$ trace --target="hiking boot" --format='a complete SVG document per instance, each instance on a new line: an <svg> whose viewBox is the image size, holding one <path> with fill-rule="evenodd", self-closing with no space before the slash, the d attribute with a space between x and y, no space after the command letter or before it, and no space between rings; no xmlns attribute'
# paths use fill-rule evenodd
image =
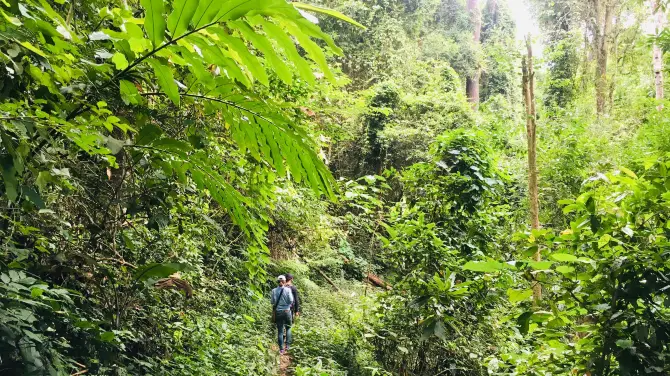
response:
<svg viewBox="0 0 670 376"><path fill-rule="evenodd" d="M284 355L285 354L285 350L283 349L281 349L280 352L281 355Z"/></svg>

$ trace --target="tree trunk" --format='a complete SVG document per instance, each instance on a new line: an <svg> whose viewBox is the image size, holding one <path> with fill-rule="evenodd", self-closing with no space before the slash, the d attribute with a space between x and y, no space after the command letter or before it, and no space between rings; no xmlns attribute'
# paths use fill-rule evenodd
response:
<svg viewBox="0 0 670 376"><path fill-rule="evenodd" d="M387 283L378 276L373 273L368 273L365 279L367 281L375 285L376 286L390 290L392 289L392 286Z"/></svg>
<svg viewBox="0 0 670 376"><path fill-rule="evenodd" d="M471 22L473 26L473 41L478 45L481 40L481 14L478 0L467 0L467 9L470 14ZM481 70L479 66L477 66L472 77L467 77L466 82L466 92L468 100L472 103L474 108L479 104L479 86L481 74Z"/></svg>
<svg viewBox="0 0 670 376"><path fill-rule="evenodd" d="M534 87L533 55L532 51L530 35L526 38L527 55L522 59L522 76L523 94L526 113L527 140L528 146L528 177L529 199L531 226L533 230L540 228L539 215L538 178L536 163L536 117ZM540 284L536 282L533 286L533 292L534 302L537 304L541 299L542 292ZM540 249L538 248L533 258L536 262L541 260Z"/></svg>
<svg viewBox="0 0 670 376"><path fill-rule="evenodd" d="M656 41L654 42L653 49L653 67L655 79L655 97L659 102L664 98L663 63L663 54L661 48ZM655 23L655 32L656 38L662 31L665 24L665 14L661 7L660 0L655 0L652 4ZM663 104L659 103L657 107L659 111L663 109Z"/></svg>
<svg viewBox="0 0 670 376"><path fill-rule="evenodd" d="M496 25L498 22L498 1L496 0L489 0L487 4L488 4L491 17L491 21L492 25Z"/></svg>
<svg viewBox="0 0 670 376"><path fill-rule="evenodd" d="M593 26L596 60L596 78L595 82L596 90L596 106L597 114L601 115L606 113L606 108L608 88L607 65L608 63L610 30L612 25L613 6L611 0L591 0L594 8Z"/></svg>

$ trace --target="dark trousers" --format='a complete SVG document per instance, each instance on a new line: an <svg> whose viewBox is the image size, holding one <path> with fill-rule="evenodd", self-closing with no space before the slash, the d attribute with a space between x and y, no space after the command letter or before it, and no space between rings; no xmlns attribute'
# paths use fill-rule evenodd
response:
<svg viewBox="0 0 670 376"><path fill-rule="evenodd" d="M277 311L275 316L278 334L278 343L280 350L284 349L284 329L286 329L286 346L290 345L292 341L291 326L292 328L292 314L290 310L283 311Z"/></svg>

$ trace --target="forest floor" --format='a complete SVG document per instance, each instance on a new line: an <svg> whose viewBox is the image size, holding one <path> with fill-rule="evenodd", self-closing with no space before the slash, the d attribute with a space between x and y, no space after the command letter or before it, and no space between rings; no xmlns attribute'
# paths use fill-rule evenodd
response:
<svg viewBox="0 0 670 376"><path fill-rule="evenodd" d="M288 354L281 354L280 359L279 376L289 376L292 374L291 369L291 356Z"/></svg>
<svg viewBox="0 0 670 376"><path fill-rule="evenodd" d="M280 361L277 376L290 376L293 374L291 366L292 360L290 354L284 353L279 356ZM270 348L274 352L278 352L279 347L275 344Z"/></svg>

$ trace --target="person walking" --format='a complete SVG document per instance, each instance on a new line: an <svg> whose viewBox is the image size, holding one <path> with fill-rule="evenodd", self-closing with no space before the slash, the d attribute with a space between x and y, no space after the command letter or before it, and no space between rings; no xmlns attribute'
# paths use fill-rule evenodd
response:
<svg viewBox="0 0 670 376"><path fill-rule="evenodd" d="M293 304L291 308L293 319L300 316L300 301L298 292L297 288L293 283L294 278L292 274L287 273L285 274L286 280L286 285L290 288L293 298Z"/></svg>
<svg viewBox="0 0 670 376"><path fill-rule="evenodd" d="M286 284L286 278L283 274L277 277L278 283L278 287L272 290L271 295L271 303L273 306L273 316L277 327L278 335L278 343L281 354L284 354L288 349L292 340L291 330L292 320L291 307L293 303L293 296L291 290ZM284 330L286 330L286 349L284 346Z"/></svg>

